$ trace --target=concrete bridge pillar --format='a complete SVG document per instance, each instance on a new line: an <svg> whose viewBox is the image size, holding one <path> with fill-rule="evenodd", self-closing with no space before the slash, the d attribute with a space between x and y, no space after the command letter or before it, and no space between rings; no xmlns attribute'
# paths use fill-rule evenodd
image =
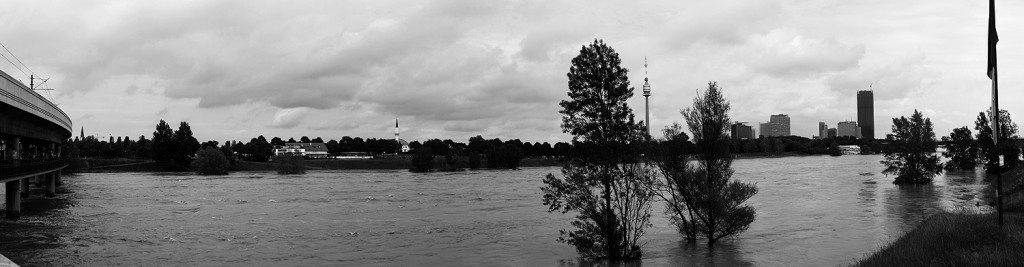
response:
<svg viewBox="0 0 1024 267"><path fill-rule="evenodd" d="M10 144L12 148L11 147L12 153L11 158L15 160L21 159L21 154L22 152L20 138L16 137L15 136L12 140L11 144Z"/></svg>
<svg viewBox="0 0 1024 267"><path fill-rule="evenodd" d="M46 179L46 194L45 196L49 198L55 197L55 177L54 172L51 172L43 175Z"/></svg>
<svg viewBox="0 0 1024 267"><path fill-rule="evenodd" d="M13 180L5 183L6 191L6 218L12 220L16 220L20 219L21 212L21 208L20 203L21 202L20 193L21 186L20 184L22 180Z"/></svg>
<svg viewBox="0 0 1024 267"><path fill-rule="evenodd" d="M22 178L20 184L20 193L22 198L28 198L29 196L29 178Z"/></svg>
<svg viewBox="0 0 1024 267"><path fill-rule="evenodd" d="M55 179L55 186L59 187L63 185L62 184L61 171L56 171L55 173L54 171Z"/></svg>
<svg viewBox="0 0 1024 267"><path fill-rule="evenodd" d="M45 182L45 178L44 175L37 175L36 177L35 175L36 181L36 187L41 187L43 186Z"/></svg>

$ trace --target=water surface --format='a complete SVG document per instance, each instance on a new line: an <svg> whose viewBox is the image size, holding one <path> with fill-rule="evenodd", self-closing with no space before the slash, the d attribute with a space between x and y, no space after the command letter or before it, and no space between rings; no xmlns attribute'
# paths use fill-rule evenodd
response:
<svg viewBox="0 0 1024 267"><path fill-rule="evenodd" d="M37 188L32 199L25 201L22 221L0 221L0 253L26 266L185 265L397 266L414 265L459 265L552 266L581 264L573 247L557 242L558 230L568 228L571 214L548 213L541 196L542 177L548 173L559 174L560 167L548 167L509 171L471 171L456 173L415 174L404 171L315 171L295 177L266 173L234 173L228 176L206 177L188 174L94 173L68 177L57 199L42 199ZM653 226L643 240L645 253L643 265L775 266L782 265L828 266L849 264L909 230L934 212L965 207L974 208L983 186L979 172L953 172L937 177L933 185L895 186L881 172L880 156L849 156L835 157L799 157L735 160L735 179L756 183L761 191L749 201L757 210L757 219L746 232L720 242L713 250L700 243L687 245L663 215L663 204L654 204Z"/></svg>

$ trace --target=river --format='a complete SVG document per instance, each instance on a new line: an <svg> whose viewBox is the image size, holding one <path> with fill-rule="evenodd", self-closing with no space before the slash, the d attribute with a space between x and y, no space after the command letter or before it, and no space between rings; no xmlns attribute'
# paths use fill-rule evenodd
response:
<svg viewBox="0 0 1024 267"><path fill-rule="evenodd" d="M573 247L556 241L560 229L568 229L572 214L548 213L541 196L542 177L548 173L560 174L558 167L542 167L511 171L477 171L419 174L402 171L312 171L304 175L288 176L271 173L236 173L226 176L198 176L190 174L112 173L89 173L65 177L65 186L59 189L57 199L44 199L35 187L32 198L24 202L21 221L0 220L0 253L25 266L150 266L154 265L253 266L279 265L296 266L582 266ZM643 238L644 265L771 266L830 266L851 264L914 227L926 217L941 210L974 209L984 185L981 172L952 172L939 176L932 185L894 186L891 178L881 174L880 156L849 155L840 157L816 156L735 160L735 179L756 184L760 192L750 200L758 215L748 230L709 249L702 243L688 245L667 221L662 203L653 205L653 226Z"/></svg>

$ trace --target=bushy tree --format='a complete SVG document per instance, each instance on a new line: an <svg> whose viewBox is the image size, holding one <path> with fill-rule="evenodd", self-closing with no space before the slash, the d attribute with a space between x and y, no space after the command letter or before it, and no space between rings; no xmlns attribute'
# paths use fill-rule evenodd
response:
<svg viewBox="0 0 1024 267"><path fill-rule="evenodd" d="M890 145L885 152L885 158L881 162L886 167L883 173L887 175L896 175L895 184L917 184L930 183L935 176L942 173L942 165L938 157L935 153L936 142L931 121L923 116L919 111L915 110L911 118L901 117L893 119L892 133L887 135L886 140Z"/></svg>
<svg viewBox="0 0 1024 267"><path fill-rule="evenodd" d="M226 144L225 145L219 148L219 149L228 161L230 167L234 167L236 163L236 159L234 151L231 147L230 145Z"/></svg>
<svg viewBox="0 0 1024 267"><path fill-rule="evenodd" d="M177 150L178 144L175 139L174 133L170 126L164 120L160 120L156 127L156 129L153 134L151 149L151 155L154 160L162 164L167 165L173 162L173 158Z"/></svg>
<svg viewBox="0 0 1024 267"><path fill-rule="evenodd" d="M474 152L470 152L470 156L469 154L468 159L469 168L474 170L479 168L481 163L481 158L479 154Z"/></svg>
<svg viewBox="0 0 1024 267"><path fill-rule="evenodd" d="M695 142L695 151L692 155L697 164L690 164L684 155L661 161L659 165L665 178L661 186L661 191L668 191L665 198L669 205L669 211L674 213L671 218L676 225L689 241L694 241L697 232L705 237L709 246L713 245L718 240L746 230L755 218L754 208L743 203L758 192L757 188L752 184L731 180L733 172L731 165L733 158L730 152L730 140L728 134L730 122L729 114L730 105L715 82L709 82L707 90L694 99L693 106L681 111Z"/></svg>
<svg viewBox="0 0 1024 267"><path fill-rule="evenodd" d="M422 147L416 150L414 155L412 159L412 164L413 166L412 171L417 172L430 172L433 168L433 160L434 152L428 147Z"/></svg>
<svg viewBox="0 0 1024 267"><path fill-rule="evenodd" d="M461 149L455 148L457 149L452 149L448 151L448 152L444 157L446 166L442 171L460 171L464 170L464 165L463 161L461 157L463 153Z"/></svg>
<svg viewBox="0 0 1024 267"><path fill-rule="evenodd" d="M973 138L971 131L965 126L964 127L956 128L952 131L949 137L949 142L943 155L951 160L946 164L946 168L950 170L971 170L975 168L977 164L977 159L978 151L977 144Z"/></svg>
<svg viewBox="0 0 1024 267"><path fill-rule="evenodd" d="M513 145L506 145L502 148L502 152L504 155L504 167L510 169L519 169L520 163L524 155L523 151L520 147Z"/></svg>
<svg viewBox="0 0 1024 267"><path fill-rule="evenodd" d="M691 208L694 204L694 198L689 194L676 194L676 192L686 192L693 190L688 187L693 185L692 168L688 155L692 150L685 147L689 144L688 137L682 130L681 125L676 122L663 129L664 139L656 148L654 162L658 167L665 180L656 180L651 189L655 194L665 202L666 208L665 212L669 217L670 221L684 237L689 242L695 242L698 234L695 219Z"/></svg>
<svg viewBox="0 0 1024 267"><path fill-rule="evenodd" d="M559 240L574 246L583 257L594 258L606 258L614 260L637 259L642 256L639 240L650 223L650 205L653 195L648 188L653 178L653 173L637 160L639 154L630 150L629 143L643 140L645 136L642 126L634 121L634 115L626 102L633 94L633 88L629 87L628 70L620 66L621 60L616 52L600 40L596 40L591 44L583 47L579 55L574 58L568 74L569 100L561 100L562 129L573 136L575 150L580 150L562 169L563 179L549 173L544 180L544 204L548 206L550 212L576 212L576 217L571 223L574 229L561 231Z"/></svg>
<svg viewBox="0 0 1024 267"><path fill-rule="evenodd" d="M1004 110L1000 110L999 115L999 134L998 147L993 139L994 132L991 126L992 111L980 112L975 123L975 128L978 132L977 137L979 159L985 166L986 173L995 173L1001 170L1004 171L1014 168L1018 163L1019 150L1013 145L1011 140L1017 138L1018 131L1018 127L1012 120L1008 111ZM1001 168L998 167L999 159L1000 154L1004 157L1005 165Z"/></svg>
<svg viewBox="0 0 1024 267"><path fill-rule="evenodd" d="M279 174L304 174L306 170L304 162L305 160L302 156L294 155L289 153L285 153L285 154L274 156L273 161L274 159L275 167Z"/></svg>
<svg viewBox="0 0 1024 267"><path fill-rule="evenodd" d="M207 147L196 152L196 159L190 163L193 170L200 175L227 175L230 164L224 154L218 149L211 147Z"/></svg>
<svg viewBox="0 0 1024 267"><path fill-rule="evenodd" d="M194 154L201 147L199 142L193 135L191 128L187 122L181 121L178 130L174 132L174 138L178 146L176 151L173 155L173 161L179 166L188 166L191 161Z"/></svg>

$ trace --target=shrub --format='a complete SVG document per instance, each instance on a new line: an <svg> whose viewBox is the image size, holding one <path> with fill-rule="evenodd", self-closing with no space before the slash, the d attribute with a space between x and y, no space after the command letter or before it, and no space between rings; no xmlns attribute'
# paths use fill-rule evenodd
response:
<svg viewBox="0 0 1024 267"><path fill-rule="evenodd" d="M301 156L297 156L289 154L285 154L274 157L274 160L277 171L280 174L304 174L305 172L304 160Z"/></svg>
<svg viewBox="0 0 1024 267"><path fill-rule="evenodd" d="M412 163L413 167L410 171L419 172L430 172L433 168L433 152L431 149L424 147L419 148L421 149L417 149L412 159Z"/></svg>
<svg viewBox="0 0 1024 267"><path fill-rule="evenodd" d="M227 175L230 164L227 159L221 151L211 147L207 147L209 148L198 150L196 159L191 162L192 169L199 175Z"/></svg>

